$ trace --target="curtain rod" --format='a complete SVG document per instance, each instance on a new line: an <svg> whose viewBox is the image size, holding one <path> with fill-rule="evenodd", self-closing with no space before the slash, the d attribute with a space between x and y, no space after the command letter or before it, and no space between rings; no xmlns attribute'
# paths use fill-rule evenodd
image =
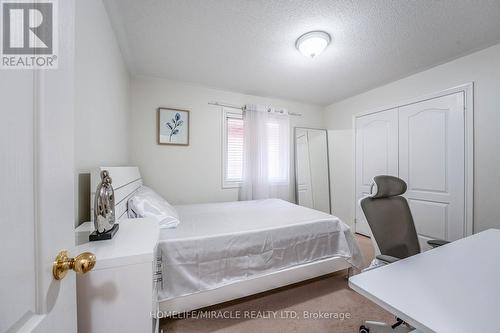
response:
<svg viewBox="0 0 500 333"><path fill-rule="evenodd" d="M238 109L244 111L246 107L242 106L238 106L227 104L216 102L208 102L209 105L219 106L224 107ZM302 116L302 114L298 113L288 112L288 115L293 116Z"/></svg>

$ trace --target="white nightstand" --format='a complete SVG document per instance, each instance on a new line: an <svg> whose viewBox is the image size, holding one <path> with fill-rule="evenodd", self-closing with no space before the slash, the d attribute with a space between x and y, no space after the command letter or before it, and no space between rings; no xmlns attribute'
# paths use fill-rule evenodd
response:
<svg viewBox="0 0 500 333"><path fill-rule="evenodd" d="M84 275L77 275L78 333L121 332L125 333L150 332L155 332L157 328L157 322L150 314L156 310L156 297L154 290L153 275L156 267L155 250L159 235L159 227L156 221L148 219L126 219L121 221L119 229L113 239L93 242L88 242L88 236L93 230L93 223L89 222L84 223L76 229L76 253L90 251L96 255L96 265L92 271Z"/></svg>

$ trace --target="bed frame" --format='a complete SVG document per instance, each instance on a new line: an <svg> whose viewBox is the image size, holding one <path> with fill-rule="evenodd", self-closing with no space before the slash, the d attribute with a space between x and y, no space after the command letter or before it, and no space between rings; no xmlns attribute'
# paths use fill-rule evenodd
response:
<svg viewBox="0 0 500 333"><path fill-rule="evenodd" d="M320 276L351 268L350 264L344 259L340 257L334 257L315 262L301 265L281 270L261 276L254 277L243 281L237 282L212 290L205 291L164 301L158 302L157 308L152 311L159 316L163 317L194 310L240 298L252 295L299 282ZM100 171L108 169L115 192L116 214L118 221L127 217L127 200L142 184L142 179L138 167L99 167L91 173L91 184L92 188L91 199L91 204L95 195L95 189L100 180Z"/></svg>

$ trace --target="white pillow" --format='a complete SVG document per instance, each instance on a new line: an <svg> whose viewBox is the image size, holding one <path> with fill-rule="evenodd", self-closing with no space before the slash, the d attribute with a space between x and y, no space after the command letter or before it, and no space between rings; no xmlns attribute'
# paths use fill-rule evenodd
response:
<svg viewBox="0 0 500 333"><path fill-rule="evenodd" d="M128 216L132 218L151 217L158 221L160 228L175 228L180 223L177 211L164 199L150 188L145 186L141 186L128 201Z"/></svg>

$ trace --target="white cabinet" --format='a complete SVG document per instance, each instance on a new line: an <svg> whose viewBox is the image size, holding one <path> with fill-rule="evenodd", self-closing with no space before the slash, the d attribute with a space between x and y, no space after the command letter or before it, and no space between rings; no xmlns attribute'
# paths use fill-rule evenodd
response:
<svg viewBox="0 0 500 333"><path fill-rule="evenodd" d="M382 174L398 176L407 183L408 189L405 195L409 203L423 249L427 240L437 238L451 241L467 236L465 199L466 195L466 137L464 91L455 93L410 104L389 110L358 117L355 122L356 132L356 201L369 194L373 176ZM356 231L365 234L371 233L357 201L356 206Z"/></svg>
<svg viewBox="0 0 500 333"><path fill-rule="evenodd" d="M158 223L149 219L125 219L120 221L120 228L113 239L104 241L88 242L88 235L93 229L93 224L87 222L78 227L76 231L77 253L89 251L96 255L96 264L93 270L86 274L77 276L77 295L78 333L121 332L125 333L148 332L156 332L157 324L151 315L156 309L156 297L154 290L153 274L155 269L155 249L159 235Z"/></svg>

